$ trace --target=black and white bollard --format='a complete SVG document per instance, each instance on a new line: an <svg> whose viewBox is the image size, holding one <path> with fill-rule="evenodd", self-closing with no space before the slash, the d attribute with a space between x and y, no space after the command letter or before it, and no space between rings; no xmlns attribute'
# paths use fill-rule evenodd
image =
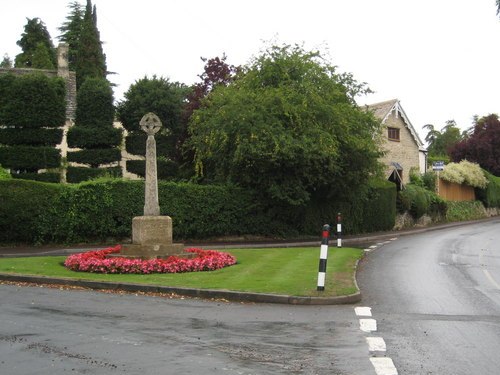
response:
<svg viewBox="0 0 500 375"><path fill-rule="evenodd" d="M338 213L337 218L337 247L340 248L342 247L342 220L341 213Z"/></svg>
<svg viewBox="0 0 500 375"><path fill-rule="evenodd" d="M322 237L320 255L319 267L317 287L317 291L324 291L325 287L326 270L327 262L328 251L328 247L330 227L327 223L323 226Z"/></svg>

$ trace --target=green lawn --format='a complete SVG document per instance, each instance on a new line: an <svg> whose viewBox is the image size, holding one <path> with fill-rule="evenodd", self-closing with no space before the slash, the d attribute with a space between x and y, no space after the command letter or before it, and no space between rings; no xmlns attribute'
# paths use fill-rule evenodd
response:
<svg viewBox="0 0 500 375"><path fill-rule="evenodd" d="M319 246L316 248L239 249L225 250L237 257L237 264L217 271L172 274L127 275L83 273L68 270L63 266L64 256L50 257L0 258L0 273L11 273L27 275L37 275L101 281L108 281L126 283L138 283L177 287L208 289L223 289L228 290L280 294L298 296L322 296L326 297L348 295L357 291L353 278L356 261L362 257L363 251L359 249L329 247L325 292L316 292L319 257Z"/></svg>

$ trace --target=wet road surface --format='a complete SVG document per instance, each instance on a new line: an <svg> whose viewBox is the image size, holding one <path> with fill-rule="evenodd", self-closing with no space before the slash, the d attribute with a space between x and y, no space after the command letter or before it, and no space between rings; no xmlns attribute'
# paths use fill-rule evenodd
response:
<svg viewBox="0 0 500 375"><path fill-rule="evenodd" d="M370 307L377 324L377 335L384 338L387 348L387 356L392 358L399 374L419 374L459 375L463 374L494 375L500 373L500 218L489 222L401 237L367 254L361 263L358 275L358 282L363 294L363 305Z"/></svg>
<svg viewBox="0 0 500 375"><path fill-rule="evenodd" d="M359 329L353 306L303 306L231 303L222 301L208 301L193 299L175 299L129 294L109 294L85 290L62 290L54 288L8 285L0 285L0 374L7 374L155 374L341 374L374 375L363 333Z"/></svg>

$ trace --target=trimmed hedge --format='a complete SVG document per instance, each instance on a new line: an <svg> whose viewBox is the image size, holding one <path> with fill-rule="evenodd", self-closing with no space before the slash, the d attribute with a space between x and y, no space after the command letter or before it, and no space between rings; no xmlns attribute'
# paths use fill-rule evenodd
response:
<svg viewBox="0 0 500 375"><path fill-rule="evenodd" d="M0 119L2 124L10 127L27 128L56 127L60 127L64 125L66 119L65 82L61 77L50 78L42 74L34 73L25 75L12 77L2 78L0 92L6 95L6 99L0 100Z"/></svg>
<svg viewBox="0 0 500 375"><path fill-rule="evenodd" d="M364 198L351 205L333 200L326 200L306 208L264 207L254 193L234 186L220 185L200 185L159 181L158 185L161 214L171 216L174 222L173 233L176 240L206 239L224 236L245 235L278 236L312 235L319 239L322 225L329 222L335 230L336 214L341 211L343 218L343 232L348 234L392 229L395 221L395 184L382 182L371 182L364 193ZM144 197L144 181L135 181L102 179L78 184L51 184L22 180L10 180L0 181L0 201L5 202L0 211L0 242L46 243L50 242L67 243L102 241L116 241L131 236L132 217L143 215Z"/></svg>
<svg viewBox="0 0 500 375"><path fill-rule="evenodd" d="M88 164L92 166L97 166L102 164L106 164L117 161L121 160L121 151L116 148L105 148L103 149L85 149L77 151L68 152L67 157L67 161L74 162L84 164Z"/></svg>
<svg viewBox="0 0 500 375"><path fill-rule="evenodd" d="M42 173L25 173L13 174L12 177L18 179L31 180L38 181L55 183L59 183L61 179L61 174L56 172L46 172Z"/></svg>
<svg viewBox="0 0 500 375"><path fill-rule="evenodd" d="M447 203L436 194L422 187L412 184L407 184L404 190L398 192L397 203L398 212L403 213L408 211L416 220L426 214L433 216L439 215L444 217L446 215L447 207Z"/></svg>
<svg viewBox="0 0 500 375"><path fill-rule="evenodd" d="M42 169L56 168L60 166L61 157L60 150L54 148L48 147L18 146L7 146L3 147L0 147L0 164L7 168L14 170L36 171Z"/></svg>
<svg viewBox="0 0 500 375"><path fill-rule="evenodd" d="M66 181L69 183L79 183L83 181L95 179L101 177L115 177L117 178L122 177L122 172L121 167L99 168L75 167L70 166L67 170L66 177Z"/></svg>
<svg viewBox="0 0 500 375"><path fill-rule="evenodd" d="M76 126L69 129L67 137L68 146L72 148L81 148L94 149L111 147L120 145L122 141L122 129L110 127L96 128L89 128Z"/></svg>
<svg viewBox="0 0 500 375"><path fill-rule="evenodd" d="M298 232L313 235L317 234L320 228L327 223L333 227L336 223L337 214L341 212L342 218L343 232L351 234L358 233L365 233L393 229L396 218L396 201L397 189L395 184L385 180L371 179L364 189L360 189L356 202L345 202L337 201L335 197L312 201L305 210L305 212L297 214L286 208L278 214L291 218L298 216L299 224L296 225ZM305 227L305 232L300 230L301 226ZM303 220L302 224L299 220Z"/></svg>
<svg viewBox="0 0 500 375"><path fill-rule="evenodd" d="M109 82L104 78L87 78L80 87L77 94L77 103L75 125L79 127L97 128L112 127L115 112L113 102L113 92Z"/></svg>
<svg viewBox="0 0 500 375"><path fill-rule="evenodd" d="M165 160L157 159L157 171L158 179L162 180L166 180L171 179L177 176L179 168L178 164L176 162L169 160ZM128 172L137 174L139 176L145 178L145 160L126 160L126 167Z"/></svg>
<svg viewBox="0 0 500 375"><path fill-rule="evenodd" d="M140 155L145 156L146 148L147 135L142 131L134 131L127 135L125 142L127 152L134 155ZM157 155L170 155L174 152L175 148L175 144L174 139L170 136L166 136L159 134L155 136L155 139Z"/></svg>
<svg viewBox="0 0 500 375"><path fill-rule="evenodd" d="M495 176L488 172L484 170L483 171L489 182L485 189L475 189L476 197L484 203L485 207L500 207L500 177Z"/></svg>
<svg viewBox="0 0 500 375"><path fill-rule="evenodd" d="M63 135L63 129L38 129L16 128L0 128L0 143L4 145L19 145L42 146L55 146L61 143Z"/></svg>

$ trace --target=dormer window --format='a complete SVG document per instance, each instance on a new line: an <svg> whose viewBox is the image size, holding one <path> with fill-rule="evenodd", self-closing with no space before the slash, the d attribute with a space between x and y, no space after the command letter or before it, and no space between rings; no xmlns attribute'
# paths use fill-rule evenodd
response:
<svg viewBox="0 0 500 375"><path fill-rule="evenodd" d="M392 141L400 141L400 129L398 128L388 127L388 139Z"/></svg>

